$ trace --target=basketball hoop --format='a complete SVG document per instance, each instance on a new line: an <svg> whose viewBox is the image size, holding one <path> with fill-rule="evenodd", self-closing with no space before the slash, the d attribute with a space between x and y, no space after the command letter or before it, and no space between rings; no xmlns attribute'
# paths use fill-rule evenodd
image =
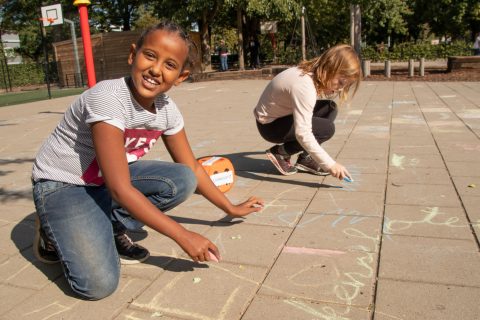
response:
<svg viewBox="0 0 480 320"><path fill-rule="evenodd" d="M44 26L46 22L44 21L47 21L49 26L50 25L57 19L49 17L47 18L45 18L41 17L43 18L38 18L39 21L43 21L44 22Z"/></svg>

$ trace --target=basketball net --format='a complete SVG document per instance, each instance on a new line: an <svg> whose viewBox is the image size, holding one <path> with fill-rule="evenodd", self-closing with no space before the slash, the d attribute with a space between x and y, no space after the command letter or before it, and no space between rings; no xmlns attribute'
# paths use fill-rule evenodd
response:
<svg viewBox="0 0 480 320"><path fill-rule="evenodd" d="M49 23L50 24L51 24L57 19L49 17L47 18L42 17L37 19L40 21L48 21Z"/></svg>

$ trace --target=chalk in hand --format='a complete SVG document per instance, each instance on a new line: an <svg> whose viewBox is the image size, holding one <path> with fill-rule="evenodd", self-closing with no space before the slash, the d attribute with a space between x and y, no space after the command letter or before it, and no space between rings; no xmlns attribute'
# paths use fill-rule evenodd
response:
<svg viewBox="0 0 480 320"><path fill-rule="evenodd" d="M347 182L353 182L353 179L352 179L348 177L344 177L343 180Z"/></svg>
<svg viewBox="0 0 480 320"><path fill-rule="evenodd" d="M208 250L209 256L209 260L216 262L219 262L219 260L216 256L212 251Z"/></svg>

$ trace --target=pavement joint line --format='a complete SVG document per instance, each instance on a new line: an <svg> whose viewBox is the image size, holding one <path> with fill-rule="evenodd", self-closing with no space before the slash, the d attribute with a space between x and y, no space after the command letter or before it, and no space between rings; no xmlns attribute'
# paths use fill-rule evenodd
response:
<svg viewBox="0 0 480 320"><path fill-rule="evenodd" d="M480 287L480 286L465 285L442 282L436 282L420 280L414 279L416 280L404 279L400 279L388 277L380 277L379 280L387 280L405 283L420 284L439 285L456 287L465 288L472 288L479 289Z"/></svg>
<svg viewBox="0 0 480 320"><path fill-rule="evenodd" d="M383 208L381 216L379 241L378 239L377 248L378 252L377 254L376 269L373 281L373 285L372 294L370 301L370 320L374 320L376 308L379 274L381 257L381 253L383 241L383 230L385 222L385 212L387 203L388 177L388 173L385 178L386 179L383 197ZM390 115L389 124L389 132L390 138L392 135L392 127L393 115L394 113L392 107L389 110ZM390 172L390 163L391 145L389 142L388 146L387 159L387 173ZM392 99L389 105L393 105L394 99L394 94L392 94ZM395 91L395 85L394 83L392 90ZM379 88L377 87L375 91ZM373 95L369 98L371 99Z"/></svg>
<svg viewBox="0 0 480 320"><path fill-rule="evenodd" d="M465 217L469 225L470 229L472 233L473 239L476 244L478 252L480 250L480 235L476 235L476 231L470 218L467 210L464 204L460 193L454 181L451 173L447 165L444 155L440 152L440 156L447 172L451 183L456 193L458 199L464 212ZM436 148L440 151L440 146L439 146L438 142L433 133L432 129L429 124L426 120L425 113L421 112L423 117L426 122L426 126L428 127L430 134L435 144ZM439 95L439 97L448 108L453 111L449 105ZM453 112L462 123L466 125L464 121L457 116L456 112ZM480 137L473 131L469 128L472 133L478 138Z"/></svg>

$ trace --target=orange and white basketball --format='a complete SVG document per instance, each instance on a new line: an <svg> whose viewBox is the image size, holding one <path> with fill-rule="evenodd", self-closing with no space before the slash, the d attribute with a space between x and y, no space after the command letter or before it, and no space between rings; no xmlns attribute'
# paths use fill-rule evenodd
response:
<svg viewBox="0 0 480 320"><path fill-rule="evenodd" d="M198 161L203 167L215 185L218 187L220 191L225 193L231 189L235 180L235 171L233 165L229 159L224 157L212 156L208 156L197 159Z"/></svg>

